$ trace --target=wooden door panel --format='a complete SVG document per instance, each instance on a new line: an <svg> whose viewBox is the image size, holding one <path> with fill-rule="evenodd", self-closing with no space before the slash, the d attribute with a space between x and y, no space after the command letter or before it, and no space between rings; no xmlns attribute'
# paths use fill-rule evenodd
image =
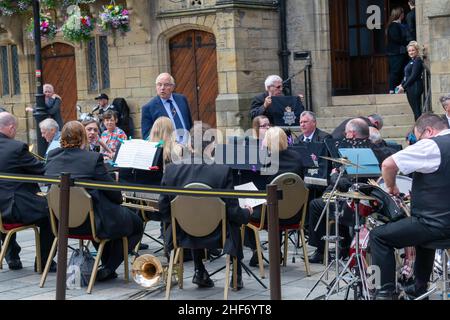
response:
<svg viewBox="0 0 450 320"><path fill-rule="evenodd" d="M45 83L48 83L53 85L55 93L59 95L62 99L61 109L61 113L64 123L72 120L76 120L77 116L76 111L77 93L76 70L74 48L68 45L60 43L56 43L46 47L42 50L43 64L43 78Z"/></svg>

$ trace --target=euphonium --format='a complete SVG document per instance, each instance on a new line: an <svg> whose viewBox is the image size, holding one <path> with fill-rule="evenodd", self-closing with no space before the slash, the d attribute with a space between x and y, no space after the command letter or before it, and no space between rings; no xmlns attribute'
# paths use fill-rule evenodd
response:
<svg viewBox="0 0 450 320"><path fill-rule="evenodd" d="M152 255L148 254L144 254L135 259L133 263L131 272L134 281L138 284L146 288L150 288L154 285L159 283L160 279L163 274L163 268L161 263L158 258Z"/></svg>

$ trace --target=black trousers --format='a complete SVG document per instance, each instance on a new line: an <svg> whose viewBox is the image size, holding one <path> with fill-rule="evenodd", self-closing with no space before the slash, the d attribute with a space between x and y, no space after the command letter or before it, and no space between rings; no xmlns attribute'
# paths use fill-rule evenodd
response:
<svg viewBox="0 0 450 320"><path fill-rule="evenodd" d="M51 228L49 218L45 217L34 222L39 228L39 233L41 248L41 265L45 266L54 238ZM20 259L19 255L21 248L16 240L16 236L15 234L11 237L10 244L7 249L6 255L5 257L7 262L12 261L10 260ZM6 235L2 234L2 243L5 239Z"/></svg>
<svg viewBox="0 0 450 320"><path fill-rule="evenodd" d="M379 267L381 272L381 287L383 287L395 284L395 263L394 248L402 248L410 246L415 246L416 250L416 258L414 266L414 272L416 281L423 283L427 283L431 275L435 254L435 250L424 248L419 246L431 241L448 238L450 237L450 230L448 229L430 227L423 223L422 220L415 217L409 217L398 221L389 223L375 228L370 232L370 240L369 244L372 257L372 264Z"/></svg>
<svg viewBox="0 0 450 320"><path fill-rule="evenodd" d="M389 68L389 89L390 91L394 91L396 86L400 85L400 84L403 79L404 75L404 68L407 62L407 58L406 54L401 54L397 55L390 55L388 56Z"/></svg>
<svg viewBox="0 0 450 320"><path fill-rule="evenodd" d="M204 249L192 249L191 251L194 263L194 266L195 270L203 271L207 271L203 263L204 253ZM242 269L241 262L238 258L237 263L237 268L236 273L237 271L237 276L241 276L242 274ZM230 259L233 259L232 255Z"/></svg>
<svg viewBox="0 0 450 320"><path fill-rule="evenodd" d="M326 202L320 198L312 200L309 204L309 239L308 244L317 248L318 251L324 253L325 241L321 238L326 235L326 212L320 223L316 232L314 230L319 220L322 211L325 207ZM341 248L346 248L350 246L351 240L349 230L349 226L352 226L352 221L353 213L347 210L344 210L344 216L340 218L339 223L339 234L344 238L341 244ZM335 220L335 206L332 202L329 208L330 212L329 216L330 220Z"/></svg>
<svg viewBox="0 0 450 320"><path fill-rule="evenodd" d="M406 93L408 102L409 103L412 110L413 111L415 120L416 120L420 117L422 113L422 109L421 96L423 91L423 87L421 83L416 82L415 84L410 87L412 88L408 88Z"/></svg>

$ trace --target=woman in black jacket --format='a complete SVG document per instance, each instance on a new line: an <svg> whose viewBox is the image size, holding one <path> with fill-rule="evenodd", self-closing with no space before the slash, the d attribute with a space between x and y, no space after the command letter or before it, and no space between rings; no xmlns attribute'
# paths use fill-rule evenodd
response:
<svg viewBox="0 0 450 320"><path fill-rule="evenodd" d="M419 44L415 41L411 41L407 47L408 54L411 59L404 69L404 78L400 85L397 88L398 93L402 93L406 91L408 101L414 114L415 121L419 118L422 113L421 104L421 96L424 90L424 87L422 79L423 67L423 61L419 54Z"/></svg>
<svg viewBox="0 0 450 320"><path fill-rule="evenodd" d="M123 261L122 237L128 236L129 252L134 248L142 237L143 231L142 220L127 208L121 206L122 200L122 195L120 191L110 191L94 189L88 189L87 192L91 195L94 207L96 232L98 237L102 239L112 239L106 243L102 257L102 265L97 274L97 281L104 281L118 277L115 270ZM87 151L85 147L87 143L85 127L77 121L70 121L63 128L61 134L61 148L54 149L49 153L45 170L45 174L51 176L60 176L61 172L70 172L73 179L85 179L112 182L113 178L108 173L103 161L103 156L99 153ZM88 219L83 225L70 232L77 234L91 233Z"/></svg>
<svg viewBox="0 0 450 320"><path fill-rule="evenodd" d="M404 17L404 12L402 7L396 7L391 12L386 33L387 33L387 48L386 48L389 64L389 93L394 93L395 86L400 82L403 76L403 69L407 61L406 51L407 37L407 28L400 23Z"/></svg>

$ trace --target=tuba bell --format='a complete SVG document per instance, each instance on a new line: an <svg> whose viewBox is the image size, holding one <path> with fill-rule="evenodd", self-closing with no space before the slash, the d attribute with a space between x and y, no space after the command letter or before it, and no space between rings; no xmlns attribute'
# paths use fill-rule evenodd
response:
<svg viewBox="0 0 450 320"><path fill-rule="evenodd" d="M149 288L160 282L161 276L163 276L163 267L159 259L152 255L148 254L144 254L135 259L133 263L131 272L134 281L138 284L146 288Z"/></svg>

